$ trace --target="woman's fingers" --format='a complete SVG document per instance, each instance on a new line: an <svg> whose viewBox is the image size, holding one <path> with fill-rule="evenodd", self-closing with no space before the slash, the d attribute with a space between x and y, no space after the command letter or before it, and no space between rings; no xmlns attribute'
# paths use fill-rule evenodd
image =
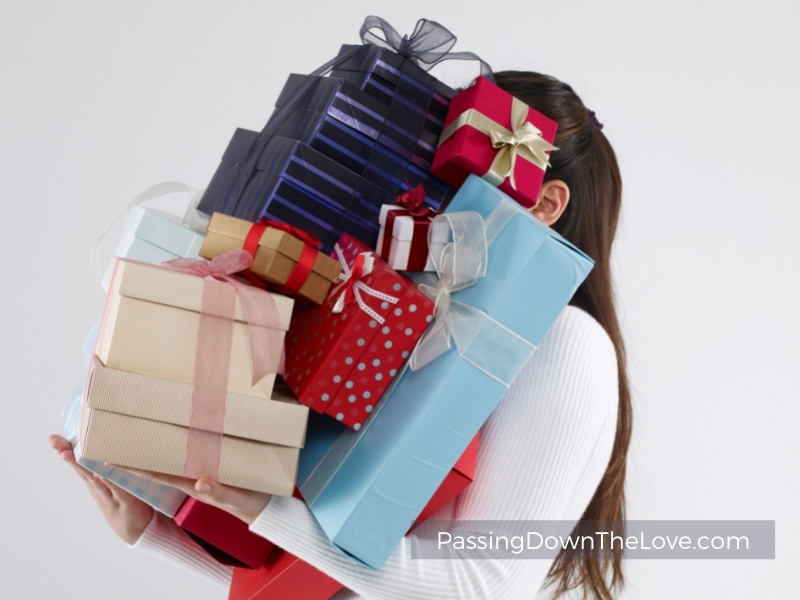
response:
<svg viewBox="0 0 800 600"><path fill-rule="evenodd" d="M270 494L223 485L208 478L202 478L196 481L194 497L223 509L251 525L270 500Z"/></svg>
<svg viewBox="0 0 800 600"><path fill-rule="evenodd" d="M178 476L150 471L127 467L119 467L146 479L159 483L174 487L189 495L195 494L194 484L195 486L195 480Z"/></svg>
<svg viewBox="0 0 800 600"><path fill-rule="evenodd" d="M228 512L250 524L255 520L271 498L269 494L223 485L210 478L201 478L197 480L166 474L126 467L126 469L142 477L177 488L192 497L206 503L217 507Z"/></svg>

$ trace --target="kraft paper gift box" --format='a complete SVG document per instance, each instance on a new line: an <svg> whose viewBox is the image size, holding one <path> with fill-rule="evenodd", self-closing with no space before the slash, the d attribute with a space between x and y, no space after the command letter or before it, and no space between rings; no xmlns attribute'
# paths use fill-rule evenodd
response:
<svg viewBox="0 0 800 600"><path fill-rule="evenodd" d="M442 296L439 306L449 304L450 310L440 310L437 319L419 343L412 358L416 370L406 369L388 390L364 427L356 431L345 430L304 480L298 480L298 487L322 529L335 545L355 559L376 569L381 567L490 414L592 267L591 259L524 210L499 189L472 175L440 218L450 220L457 231L462 242L445 250L445 256L458 258L456 266L444 260L444 271L470 274L454 280L459 285L442 287L433 274L423 274ZM436 338L448 320L454 323L455 342ZM450 349L430 361L429 347L446 348Z"/></svg>
<svg viewBox="0 0 800 600"><path fill-rule="evenodd" d="M308 410L278 387L271 398L232 393L225 394L221 430L193 426L193 385L107 368L96 358L87 380L80 440L85 457L122 466L194 478L208 476L228 485L279 495L290 495L295 485L299 450L304 443Z"/></svg>
<svg viewBox="0 0 800 600"><path fill-rule="evenodd" d="M122 236L113 255L155 264L176 258L196 258L205 237L203 233L184 225L180 218L174 215L153 209L136 206L131 211L126 221ZM111 266L110 264L102 280L106 289L111 275Z"/></svg>
<svg viewBox="0 0 800 600"><path fill-rule="evenodd" d="M62 414L63 428L66 439L72 444L74 454L77 462L88 470L120 487L169 517L175 516L188 496L176 488L155 482L118 467L107 465L102 462L87 459L83 456L79 438L82 410L81 401L83 394L83 388L79 388L72 396L68 402Z"/></svg>
<svg viewBox="0 0 800 600"><path fill-rule="evenodd" d="M342 233L347 232L371 245L377 239L379 210L382 203L392 202L392 195L376 186L302 142L277 136L271 138L258 158L252 171L247 166L247 157L254 144L258 143L260 133L237 129L222 161L198 206L200 210L208 214L219 212L248 220L268 219L281 221L306 231L321 241L323 251L329 252ZM234 200L230 200L231 190L243 180L247 182L240 195Z"/></svg>
<svg viewBox="0 0 800 600"><path fill-rule="evenodd" d="M385 151L390 151L395 169L407 169L410 164L426 173L430 168L442 128L442 121L434 120L398 102L386 105L339 78L293 74L288 79L275 106L279 108L296 93L302 94L290 116L281 125L278 134L308 143L343 164L347 164L352 153L364 158L374 151L375 144ZM357 147L367 145L360 152Z"/></svg>
<svg viewBox="0 0 800 600"><path fill-rule="evenodd" d="M276 290L287 295L304 298L318 304L322 303L331 286L337 279L341 268L338 261L320 252L306 233L301 231L292 231L281 223L253 223L218 213L213 213L207 229L207 236L199 252L205 258L213 258L231 249L243 248L253 255L253 262L249 270L265 282L278 286Z"/></svg>
<svg viewBox="0 0 800 600"><path fill-rule="evenodd" d="M453 186L459 187L470 173L482 176L528 209L536 204L551 150L558 150L552 144L556 137L557 123L512 96L484 77L478 77L472 85L459 93L452 99L432 168L433 173Z"/></svg>
<svg viewBox="0 0 800 600"><path fill-rule="evenodd" d="M80 438L84 457L118 465L187 476L215 476L223 483L276 494L291 493L296 471L297 456L305 434L307 409L278 389L272 390L285 330L289 322L293 301L289 298L247 286L231 297L228 283L156 266L117 258L85 391L83 423Z"/></svg>
<svg viewBox="0 0 800 600"><path fill-rule="evenodd" d="M406 207L397 205L383 205L379 217L380 229L375 251L394 269L413 272L434 270L434 262L432 257L441 254L448 236L448 231L446 227L439 226L431 228L431 223L435 214L430 211L419 211L415 214Z"/></svg>
<svg viewBox="0 0 800 600"><path fill-rule="evenodd" d="M188 498L174 517L174 521L220 562L233 566L258 569L264 562L274 546L271 542L252 532L244 521L219 508L204 503L194 498Z"/></svg>
<svg viewBox="0 0 800 600"><path fill-rule="evenodd" d="M206 286L227 287L225 283L210 281L202 277L170 269L160 265L151 265L125 259L117 259L94 352L104 366L187 384L193 384L195 353L201 320L201 307ZM254 374L260 366L254 369L250 325L247 321L241 297L236 295L230 364L226 385L227 391L270 399L276 372L271 371L254 381ZM294 303L291 298L250 288L249 292L258 294L258 302L265 306L274 305L274 327L258 327L261 332L271 333L271 341L279 344L289 324Z"/></svg>
<svg viewBox="0 0 800 600"><path fill-rule="evenodd" d="M337 246L345 280L334 287L323 305L298 304L287 336L286 349L287 356L285 380L300 401L318 413L324 413L355 429L360 428L401 366L432 318L434 303L418 290L415 284L392 269L365 245L344 233ZM355 264L364 260L364 269ZM337 311L339 302L345 305Z"/></svg>
<svg viewBox="0 0 800 600"><path fill-rule="evenodd" d="M342 584L295 556L275 546L258 570L234 568L228 600L327 600L344 587Z"/></svg>

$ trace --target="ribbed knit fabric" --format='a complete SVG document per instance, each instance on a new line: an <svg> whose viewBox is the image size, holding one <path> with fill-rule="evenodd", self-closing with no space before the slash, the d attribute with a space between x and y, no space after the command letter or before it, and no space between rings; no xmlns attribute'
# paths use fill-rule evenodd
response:
<svg viewBox="0 0 800 600"><path fill-rule="evenodd" d="M157 511L153 511L154 515L147 527L135 544L130 546L149 554L158 556L171 563L193 572L198 573L224 587L229 587L232 575L231 567L220 564L203 549L169 517Z"/></svg>
<svg viewBox="0 0 800 600"><path fill-rule="evenodd" d="M482 429L475 483L436 517L475 520L556 520L577 522L591 498L607 466L615 434L618 397L616 357L610 338L594 319L576 307L566 308ZM325 572L349 588L336 595L336 600L370 599L407 600L430 598L440 600L533 598L545 578L552 561L543 559L498 559L414 560L423 541L407 535L379 572L357 564L332 546L304 503L296 498L273 497L251 529ZM173 538L160 534L164 554L176 558L182 551ZM200 573L206 569L188 549L184 557ZM149 527L142 538L152 540ZM152 548L154 542L148 541L143 545Z"/></svg>

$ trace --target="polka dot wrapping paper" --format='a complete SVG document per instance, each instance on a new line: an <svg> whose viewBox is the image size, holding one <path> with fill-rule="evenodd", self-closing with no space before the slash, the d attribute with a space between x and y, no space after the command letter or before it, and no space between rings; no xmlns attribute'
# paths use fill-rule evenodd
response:
<svg viewBox="0 0 800 600"><path fill-rule="evenodd" d="M334 312L334 306L342 290L342 285L334 287L323 305L318 306L308 303L297 303L286 339L286 382L301 402L317 412L326 414L356 430L361 427L392 380L400 371L403 364L433 317L434 305L410 280L393 270L366 245L345 233L338 244L344 261L351 267L360 253L367 252L374 256L373 271L359 280L374 290L397 299L394 303L376 298L366 293L362 295L363 302L385 322L380 323L355 301L346 303L341 313Z"/></svg>

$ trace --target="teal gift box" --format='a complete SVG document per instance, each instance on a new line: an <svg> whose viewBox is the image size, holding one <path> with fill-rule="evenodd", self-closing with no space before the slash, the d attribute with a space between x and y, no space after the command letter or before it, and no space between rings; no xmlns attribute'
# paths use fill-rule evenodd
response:
<svg viewBox="0 0 800 600"><path fill-rule="evenodd" d="M451 241L436 261L442 277L426 273L414 278L437 298L438 314L401 373L364 426L359 431L344 431L298 483L303 497L327 536L340 550L372 568L380 569L482 425L593 266L593 261L554 231L545 226L498 189L471 174L440 218L449 221Z"/></svg>
<svg viewBox="0 0 800 600"><path fill-rule="evenodd" d="M178 216L153 209L137 206L132 209L125 223L123 234L114 252L116 256L153 264L158 264L176 258L198 258L198 252L205 238L205 234L185 225ZM110 266L103 277L103 287L106 288L111 274Z"/></svg>

